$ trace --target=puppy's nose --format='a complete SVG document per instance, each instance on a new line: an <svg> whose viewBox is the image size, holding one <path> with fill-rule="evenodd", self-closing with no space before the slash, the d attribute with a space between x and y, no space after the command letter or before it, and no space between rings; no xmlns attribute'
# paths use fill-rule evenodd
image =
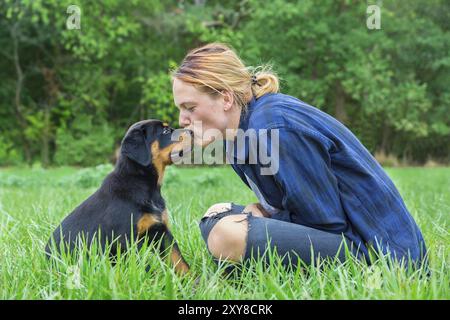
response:
<svg viewBox="0 0 450 320"><path fill-rule="evenodd" d="M184 128L183 130L182 128L182 134L186 136L187 135L191 135L189 136L194 137L194 132L192 130Z"/></svg>

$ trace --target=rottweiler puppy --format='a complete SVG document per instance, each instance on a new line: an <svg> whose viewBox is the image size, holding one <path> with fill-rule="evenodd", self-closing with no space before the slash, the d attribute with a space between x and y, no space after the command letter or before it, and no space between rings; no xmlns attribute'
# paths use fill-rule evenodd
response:
<svg viewBox="0 0 450 320"><path fill-rule="evenodd" d="M119 158L114 169L104 180L99 189L70 213L55 230L46 247L47 258L51 256L53 247L59 251L61 244L70 251L74 250L79 239L84 239L90 247L93 239L98 239L103 250L107 242L111 243L111 255L116 255L120 244L120 250L125 251L130 239L136 239L140 248L145 241L159 241L159 247L162 253L168 249L171 263L175 266L175 270L181 274L187 273L189 268L170 232L168 222L168 214L164 200L161 194L161 188L165 167L172 163L172 159L182 156L182 153L190 148L192 132L188 130L180 130L179 139L174 142L172 137L175 130L158 120L145 120L136 123L130 127L122 141ZM52 238L56 245L52 247Z"/></svg>

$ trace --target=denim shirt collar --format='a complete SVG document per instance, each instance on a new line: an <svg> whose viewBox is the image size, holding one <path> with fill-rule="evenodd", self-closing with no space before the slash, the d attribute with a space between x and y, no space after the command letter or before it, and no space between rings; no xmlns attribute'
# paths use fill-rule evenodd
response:
<svg viewBox="0 0 450 320"><path fill-rule="evenodd" d="M242 110L240 118L239 127L240 130L241 128L244 132L245 131L248 129L249 119L251 114L254 110L255 109L256 101L255 97L253 96L249 103L248 103L246 108Z"/></svg>

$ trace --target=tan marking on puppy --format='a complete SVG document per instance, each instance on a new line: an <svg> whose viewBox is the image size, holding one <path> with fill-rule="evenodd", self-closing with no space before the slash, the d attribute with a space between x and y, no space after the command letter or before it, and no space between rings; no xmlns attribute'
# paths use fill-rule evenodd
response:
<svg viewBox="0 0 450 320"><path fill-rule="evenodd" d="M168 212L166 208L162 213L162 222L167 226L165 227L169 228L169 221Z"/></svg>
<svg viewBox="0 0 450 320"><path fill-rule="evenodd" d="M161 185L163 179L165 167L171 164L172 162L171 158L171 154L173 151L178 152L189 146L189 139L185 139L183 135L181 135L178 142L176 142L162 149L160 149L159 141L157 140L152 143L151 148L152 158L152 162L155 167L157 171L158 177L158 184Z"/></svg>
<svg viewBox="0 0 450 320"><path fill-rule="evenodd" d="M163 149L159 149L159 142L157 139L156 141L152 143L151 147L152 159L153 164L157 171L158 177L158 183L160 186L164 175L164 173L165 167L171 163L170 154L172 150L175 146L177 144L172 144Z"/></svg>
<svg viewBox="0 0 450 320"><path fill-rule="evenodd" d="M137 232L139 236L143 235L146 231L152 227L152 226L161 222L157 217L157 216L152 214L146 213L144 213L142 217L138 220L137 225Z"/></svg>
<svg viewBox="0 0 450 320"><path fill-rule="evenodd" d="M176 249L172 249L170 256L171 263L173 264L177 273L183 275L188 273L189 271L189 267L183 259L180 253Z"/></svg>

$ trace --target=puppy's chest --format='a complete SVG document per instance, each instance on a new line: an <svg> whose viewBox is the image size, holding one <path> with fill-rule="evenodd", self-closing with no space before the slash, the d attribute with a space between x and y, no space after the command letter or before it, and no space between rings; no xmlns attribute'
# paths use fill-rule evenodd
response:
<svg viewBox="0 0 450 320"><path fill-rule="evenodd" d="M144 234L153 228L161 228L168 229L169 221L168 217L168 213L166 209L161 212L143 212L138 218L136 222L136 230L138 236Z"/></svg>
<svg viewBox="0 0 450 320"><path fill-rule="evenodd" d="M168 213L163 199L161 197L158 202L153 200L147 201L141 209L141 213L140 214L135 222L136 230L138 235L142 235L149 230L155 227L161 228L162 227L168 228Z"/></svg>

